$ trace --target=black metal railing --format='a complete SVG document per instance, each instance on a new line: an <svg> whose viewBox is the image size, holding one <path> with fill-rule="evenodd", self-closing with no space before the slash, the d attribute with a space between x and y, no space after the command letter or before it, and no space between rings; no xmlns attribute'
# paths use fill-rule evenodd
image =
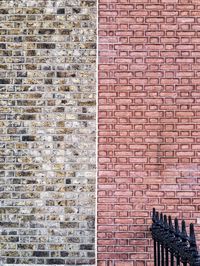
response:
<svg viewBox="0 0 200 266"><path fill-rule="evenodd" d="M196 241L195 237L194 226L191 222L190 226L190 231L187 235L186 224L184 220L181 221L181 230L179 227L179 222L177 218L174 219L174 223L172 222L172 218L156 211L154 207L152 217L152 224L151 229L154 246L154 266L177 266L181 265L185 266L189 265L194 266L200 266L200 254L198 253Z"/></svg>

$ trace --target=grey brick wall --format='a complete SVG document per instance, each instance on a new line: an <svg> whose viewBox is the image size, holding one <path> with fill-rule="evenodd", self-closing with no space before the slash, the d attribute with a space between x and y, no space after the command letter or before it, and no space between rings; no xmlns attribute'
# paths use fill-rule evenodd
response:
<svg viewBox="0 0 200 266"><path fill-rule="evenodd" d="M94 229L96 165L95 161L96 109L95 105L96 93L96 0L2 0L0 4L0 191L1 195L0 216L0 265L95 265Z"/></svg>

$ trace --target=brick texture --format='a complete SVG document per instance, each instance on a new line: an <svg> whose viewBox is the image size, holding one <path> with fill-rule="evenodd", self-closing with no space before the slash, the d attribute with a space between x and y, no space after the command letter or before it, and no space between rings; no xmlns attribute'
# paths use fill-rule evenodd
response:
<svg viewBox="0 0 200 266"><path fill-rule="evenodd" d="M152 265L152 244L150 238L149 226L151 221L150 214L153 207L168 214L186 219L187 224L192 221L198 226L200 219L199 205L200 187L200 54L200 1L188 0L99 0L99 149L98 207L98 256L99 266L116 266L120 265L147 266ZM200 239L199 233L196 238Z"/></svg>
<svg viewBox="0 0 200 266"><path fill-rule="evenodd" d="M96 73L96 0L0 0L0 7L0 176L0 189L1 193L0 210L0 265L95 265L95 242L94 238L96 161L95 156L96 143L95 139L96 123L95 107L96 91L95 77Z"/></svg>

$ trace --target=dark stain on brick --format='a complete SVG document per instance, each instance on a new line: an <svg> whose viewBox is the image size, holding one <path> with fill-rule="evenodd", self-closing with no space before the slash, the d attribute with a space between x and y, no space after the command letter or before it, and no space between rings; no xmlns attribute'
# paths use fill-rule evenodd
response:
<svg viewBox="0 0 200 266"><path fill-rule="evenodd" d="M29 177L27 176L32 176L32 172L30 171L19 171L17 174L17 176L24 176Z"/></svg>
<svg viewBox="0 0 200 266"><path fill-rule="evenodd" d="M34 251L33 254L33 256L38 257L48 257L49 256L49 252L45 251Z"/></svg>
<svg viewBox="0 0 200 266"><path fill-rule="evenodd" d="M56 73L57 77L62 78L66 77L66 76L65 72L58 72Z"/></svg>
<svg viewBox="0 0 200 266"><path fill-rule="evenodd" d="M44 84L52 84L53 83L52 79L45 79L44 82Z"/></svg>
<svg viewBox="0 0 200 266"><path fill-rule="evenodd" d="M0 9L0 14L8 14L8 9Z"/></svg>
<svg viewBox="0 0 200 266"><path fill-rule="evenodd" d="M31 107L33 108L27 108L26 111L28 113L41 113L42 112L42 108L37 108Z"/></svg>
<svg viewBox="0 0 200 266"><path fill-rule="evenodd" d="M4 65L0 65L0 69L4 69L4 70L8 69L8 66Z"/></svg>
<svg viewBox="0 0 200 266"><path fill-rule="evenodd" d="M65 264L65 260L63 259L47 259L47 264L52 264L50 265L57 264Z"/></svg>
<svg viewBox="0 0 200 266"><path fill-rule="evenodd" d="M16 231L10 231L9 234L12 235L17 235L19 233Z"/></svg>
<svg viewBox="0 0 200 266"><path fill-rule="evenodd" d="M64 8L60 8L57 10L57 14L65 14L65 9Z"/></svg>
<svg viewBox="0 0 200 266"><path fill-rule="evenodd" d="M26 64L25 66L27 70L36 70L37 69L37 65L31 64Z"/></svg>
<svg viewBox="0 0 200 266"><path fill-rule="evenodd" d="M70 35L71 31L72 30L64 29L60 29L59 32L60 35Z"/></svg>
<svg viewBox="0 0 200 266"><path fill-rule="evenodd" d="M34 50L28 50L27 52L27 56L36 56L36 51Z"/></svg>
<svg viewBox="0 0 200 266"><path fill-rule="evenodd" d="M34 247L34 245L32 244L19 244L17 245L18 249L24 249L22 250L29 249L33 249Z"/></svg>
<svg viewBox="0 0 200 266"><path fill-rule="evenodd" d="M68 257L69 256L69 252L63 251L61 251L60 254L61 257Z"/></svg>
<svg viewBox="0 0 200 266"><path fill-rule="evenodd" d="M35 141L35 136L22 136L22 141Z"/></svg>
<svg viewBox="0 0 200 266"><path fill-rule="evenodd" d="M4 43L0 43L0 49L6 49L6 44Z"/></svg>
<svg viewBox="0 0 200 266"><path fill-rule="evenodd" d="M95 257L95 252L87 252L87 256L89 257L93 257L91 258Z"/></svg>
<svg viewBox="0 0 200 266"><path fill-rule="evenodd" d="M94 118L94 116L93 115L79 114L78 117L79 120L93 120Z"/></svg>
<svg viewBox="0 0 200 266"><path fill-rule="evenodd" d="M96 102L94 101L82 101L84 102L80 101L82 102L78 102L78 106L95 106Z"/></svg>
<svg viewBox="0 0 200 266"><path fill-rule="evenodd" d="M27 77L27 72L17 72L17 77Z"/></svg>
<svg viewBox="0 0 200 266"><path fill-rule="evenodd" d="M24 120L35 120L36 116L35 115L25 114L21 116L21 119Z"/></svg>
<svg viewBox="0 0 200 266"><path fill-rule="evenodd" d="M87 108L85 107L82 108L82 113L87 113Z"/></svg>
<svg viewBox="0 0 200 266"><path fill-rule="evenodd" d="M18 42L16 43L21 42L23 41L23 40L22 36L16 36L18 37L14 37L14 42Z"/></svg>
<svg viewBox="0 0 200 266"><path fill-rule="evenodd" d="M37 32L40 34L46 35L50 35L55 34L55 29L41 29Z"/></svg>
<svg viewBox="0 0 200 266"><path fill-rule="evenodd" d="M37 43L37 48L40 49L55 49L56 48L56 44L54 43L39 43L38 45Z"/></svg>
<svg viewBox="0 0 200 266"><path fill-rule="evenodd" d="M80 243L80 239L77 237L70 237L69 239L68 237L68 242L71 243Z"/></svg>
<svg viewBox="0 0 200 266"><path fill-rule="evenodd" d="M19 223L15 222L0 222L0 226L2 226L2 228L11 227L19 227Z"/></svg>
<svg viewBox="0 0 200 266"><path fill-rule="evenodd" d="M4 50L2 52L2 56L7 57L8 56L12 56L12 51Z"/></svg>
<svg viewBox="0 0 200 266"><path fill-rule="evenodd" d="M64 141L64 136L53 136L53 141Z"/></svg>
<svg viewBox="0 0 200 266"><path fill-rule="evenodd" d="M60 222L60 228L77 228L78 227L78 223L74 222Z"/></svg>
<svg viewBox="0 0 200 266"><path fill-rule="evenodd" d="M26 183L29 184L37 184L37 180L27 180Z"/></svg>
<svg viewBox="0 0 200 266"><path fill-rule="evenodd" d="M10 258L12 257L8 258L7 257L6 262L7 264L11 264L15 263L15 258Z"/></svg>
<svg viewBox="0 0 200 266"><path fill-rule="evenodd" d="M79 8L73 8L73 13L77 14L80 13L81 9Z"/></svg>
<svg viewBox="0 0 200 266"><path fill-rule="evenodd" d="M63 113L65 110L65 108L63 107L58 107L56 108L52 111L59 113Z"/></svg>
<svg viewBox="0 0 200 266"><path fill-rule="evenodd" d="M80 246L80 250L93 250L94 248L94 246L90 244L81 244Z"/></svg>
<svg viewBox="0 0 200 266"><path fill-rule="evenodd" d="M9 240L11 242L19 242L19 237L10 237Z"/></svg>
<svg viewBox="0 0 200 266"><path fill-rule="evenodd" d="M10 84L10 79L0 79L0 84Z"/></svg>

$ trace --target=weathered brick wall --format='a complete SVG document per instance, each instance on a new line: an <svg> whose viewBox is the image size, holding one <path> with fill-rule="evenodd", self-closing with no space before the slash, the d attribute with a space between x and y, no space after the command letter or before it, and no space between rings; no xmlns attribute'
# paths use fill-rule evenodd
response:
<svg viewBox="0 0 200 266"><path fill-rule="evenodd" d="M58 265L95 265L94 243L95 185L95 132L96 126L95 109L96 87L95 83L96 63L95 49L96 41L96 0L1 0L0 5L0 133L0 182L1 186L0 231L0 265L43 265L47 264Z"/></svg>
<svg viewBox="0 0 200 266"><path fill-rule="evenodd" d="M151 259L152 249L149 237L150 212L153 207L176 216L198 223L200 218L199 206L200 186L199 166L200 158L200 56L200 2L195 0L99 0L99 48L100 52L99 63L99 159L98 200L98 250L99 266L131 266L152 265Z"/></svg>

